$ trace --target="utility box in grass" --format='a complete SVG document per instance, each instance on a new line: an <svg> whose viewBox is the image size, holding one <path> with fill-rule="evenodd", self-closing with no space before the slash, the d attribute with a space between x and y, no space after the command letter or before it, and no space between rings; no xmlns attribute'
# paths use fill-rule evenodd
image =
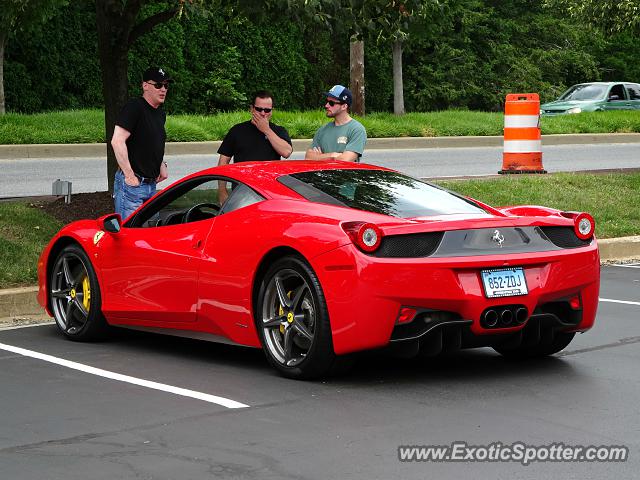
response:
<svg viewBox="0 0 640 480"><path fill-rule="evenodd" d="M72 182L68 181L63 181L58 179L52 183L52 195L57 196L65 196L65 203L69 204L71 201L72 186Z"/></svg>

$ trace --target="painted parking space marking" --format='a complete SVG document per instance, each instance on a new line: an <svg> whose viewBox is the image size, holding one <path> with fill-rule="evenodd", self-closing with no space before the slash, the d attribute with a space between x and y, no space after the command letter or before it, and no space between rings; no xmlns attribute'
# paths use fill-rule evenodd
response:
<svg viewBox="0 0 640 480"><path fill-rule="evenodd" d="M142 379L97 368L49 355L38 352L0 343L0 349L20 355L40 360L83 372L102 377L143 387L192 398L219 405L230 409L245 408L250 406L230 399L222 397L160 383Z"/></svg>
<svg viewBox="0 0 640 480"><path fill-rule="evenodd" d="M630 301L619 300L603 298L599 298L599 302L614 303L632 305L640 305L640 302Z"/></svg>

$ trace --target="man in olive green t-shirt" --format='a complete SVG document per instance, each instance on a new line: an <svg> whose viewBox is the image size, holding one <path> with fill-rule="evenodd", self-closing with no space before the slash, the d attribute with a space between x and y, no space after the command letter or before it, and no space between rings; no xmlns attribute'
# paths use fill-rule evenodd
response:
<svg viewBox="0 0 640 480"><path fill-rule="evenodd" d="M327 99L325 106L327 117L335 119L320 128L315 134L310 148L306 152L305 159L316 160L338 160L358 162L363 153L366 142L366 131L363 125L349 115L349 108L352 103L352 95L349 89L341 85L336 85L325 93Z"/></svg>

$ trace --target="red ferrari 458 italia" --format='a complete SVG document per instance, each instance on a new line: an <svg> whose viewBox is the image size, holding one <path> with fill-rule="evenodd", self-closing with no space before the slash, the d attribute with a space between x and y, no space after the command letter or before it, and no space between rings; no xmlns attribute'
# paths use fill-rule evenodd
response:
<svg viewBox="0 0 640 480"><path fill-rule="evenodd" d="M52 239L39 260L39 301L56 320L58 328L69 340L96 340L117 326L263 348L269 362L285 377L312 378L329 374L353 352L390 346L406 355L434 355L455 349L487 346L508 357L550 356L568 346L576 332L586 332L594 323L598 301L600 269L593 219L589 214L529 206L495 208L391 170L370 165L336 162L281 161L244 163L213 168L190 175L155 195L125 221L116 214L69 224ZM217 192L226 188L229 197L220 205Z"/></svg>

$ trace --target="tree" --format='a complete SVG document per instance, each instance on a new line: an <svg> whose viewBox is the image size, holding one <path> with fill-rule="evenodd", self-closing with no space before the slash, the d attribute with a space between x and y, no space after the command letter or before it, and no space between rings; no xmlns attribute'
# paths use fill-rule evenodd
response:
<svg viewBox="0 0 640 480"><path fill-rule="evenodd" d="M571 16L585 21L610 32L632 31L636 33L640 32L640 1L636 0L546 0L545 4L550 7L566 10Z"/></svg>
<svg viewBox="0 0 640 480"><path fill-rule="evenodd" d="M415 21L428 19L434 12L438 11L445 0L270 0L271 7L283 3L290 10L305 12L335 31L348 31L350 42L350 86L354 95L352 111L359 115L365 115L364 48L364 40L367 35L375 37L379 41L392 41L394 61L394 112L404 113L402 74L402 42L409 34L409 28Z"/></svg>
<svg viewBox="0 0 640 480"><path fill-rule="evenodd" d="M380 30L378 40L390 39L392 43L394 102L394 113L399 116L405 113L403 88L402 65L403 42L409 37L411 28L419 25L440 11L444 0L407 0L403 1L382 1L375 11L378 16L374 23Z"/></svg>
<svg viewBox="0 0 640 480"><path fill-rule="evenodd" d="M175 17L200 12L208 12L219 6L226 5L232 9L235 3L212 0L166 0L162 1L144 0L96 0L96 21L98 32L98 48L102 73L102 86L104 98L105 131L107 142L107 176L109 191L113 191L113 181L118 165L110 142L118 113L128 99L129 49L140 37L152 31L154 27ZM159 11L148 16L141 14L144 5L154 5Z"/></svg>
<svg viewBox="0 0 640 480"><path fill-rule="evenodd" d="M351 55L351 69L356 75L352 75L351 82L355 89L354 112L363 115L365 111L364 90L364 49L363 38L366 33L375 35L378 41L391 41L392 45L394 89L394 114L404 114L402 68L402 42L408 37L410 26L419 20L424 21L440 8L443 0L348 0L344 9L349 12L348 19L352 29L351 34L352 50L356 55ZM357 53L362 52L362 59Z"/></svg>
<svg viewBox="0 0 640 480"><path fill-rule="evenodd" d="M119 111L128 99L128 52L133 43L156 26L173 18L181 12L185 6L185 0L153 2L163 4L163 9L158 13L145 17L140 15L142 7L152 0L96 0L96 20L98 36L98 48L101 68L105 113L105 128L107 148L107 172L109 191L113 191L114 175L117 169L117 162L110 141L113 134L116 119Z"/></svg>
<svg viewBox="0 0 640 480"><path fill-rule="evenodd" d="M18 30L24 29L32 25L46 20L52 15L56 8L66 4L69 0L2 0L2 7L0 10L0 115L4 115L6 111L4 85L4 59L6 44L10 34Z"/></svg>

